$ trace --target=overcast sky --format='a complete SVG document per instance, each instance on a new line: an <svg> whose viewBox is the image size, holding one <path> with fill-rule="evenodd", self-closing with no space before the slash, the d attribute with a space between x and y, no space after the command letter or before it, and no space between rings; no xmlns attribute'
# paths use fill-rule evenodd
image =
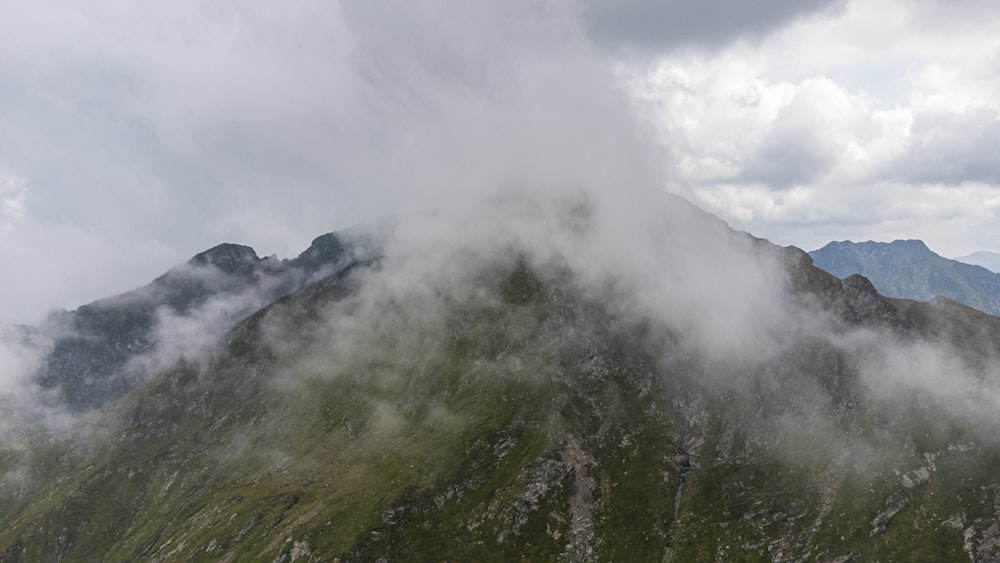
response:
<svg viewBox="0 0 1000 563"><path fill-rule="evenodd" d="M344 1L187 0L59 2L47 0L0 0L0 318L0 322L37 323L50 308L69 308L146 283L170 266L222 241L250 244L262 255L294 256L316 235L400 212L431 198L441 203L486 183L529 189L544 182L635 182L682 195L736 227L781 244L812 250L832 240L919 238L946 257L1000 247L1000 3L993 1L664 0Z"/></svg>

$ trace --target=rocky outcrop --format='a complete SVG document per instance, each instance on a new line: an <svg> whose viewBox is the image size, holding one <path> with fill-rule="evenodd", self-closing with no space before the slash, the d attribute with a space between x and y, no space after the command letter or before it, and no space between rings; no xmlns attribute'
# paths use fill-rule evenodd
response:
<svg viewBox="0 0 1000 563"><path fill-rule="evenodd" d="M885 531L889 525L893 517L906 507L908 503L906 497L899 493L894 493L885 501L885 510L877 515L871 522L872 531L871 535L879 534Z"/></svg>

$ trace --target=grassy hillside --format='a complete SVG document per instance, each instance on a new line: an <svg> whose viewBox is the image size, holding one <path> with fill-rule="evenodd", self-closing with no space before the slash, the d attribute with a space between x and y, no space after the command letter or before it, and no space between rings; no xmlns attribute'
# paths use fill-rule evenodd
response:
<svg viewBox="0 0 1000 563"><path fill-rule="evenodd" d="M714 362L694 353L675 330L647 321L625 319L577 292L563 277L532 268L522 259L499 264L459 291L364 292L378 275L378 264L361 265L306 287L248 318L232 332L209 365L182 362L129 394L100 416L87 443L44 440L4 455L0 462L31 468L22 492L1 497L0 561L184 560L231 561L513 560L562 561L844 561L989 560L1000 541L1000 487L995 472L1000 452L979 429L925 401L901 407L867 393L857 361L838 343L805 336L769 362L737 365ZM879 318L906 334L910 325L975 356L969 325L984 326L975 316L949 320L932 310L879 298L859 307L858 289L798 263L799 295L852 318Z"/></svg>

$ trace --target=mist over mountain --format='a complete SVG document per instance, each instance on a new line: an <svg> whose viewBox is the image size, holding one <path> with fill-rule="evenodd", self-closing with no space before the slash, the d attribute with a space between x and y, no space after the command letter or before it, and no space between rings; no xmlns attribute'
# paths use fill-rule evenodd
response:
<svg viewBox="0 0 1000 563"><path fill-rule="evenodd" d="M589 192L571 190L483 200L479 214L437 213L399 217L386 227L323 235L295 260L260 259L250 247L226 244L204 252L144 288L70 312L50 344L37 344L49 328L12 330L1 349L41 379L22 378L16 401L3 402L9 428L0 441L0 560L203 560L354 561L423 559L615 561L784 560L992 560L1000 551L995 408L999 404L1000 320L943 299L931 303L886 299L861 275L841 280L813 266L808 254L738 232L679 198L652 193L634 208ZM57 385L46 379L61 342L87 342L108 363L64 361ZM122 369L137 365L146 369L121 387Z"/></svg>
<svg viewBox="0 0 1000 563"><path fill-rule="evenodd" d="M276 3L259 0L76 3L15 0L0 19L0 124L0 231L6 317L31 324L0 329L0 561L671 561L997 561L1000 557L1000 319L943 297L923 302L884 296L861 274L839 278L814 266L808 254L741 232L666 190L685 196L759 236L825 242L848 225L855 232L913 232L916 225L942 248L968 248L998 233L996 82L999 12L988 2L867 2L766 0L752 3L561 0ZM94 302L102 287L137 289ZM44 320L41 309L74 303Z"/></svg>
<svg viewBox="0 0 1000 563"><path fill-rule="evenodd" d="M1000 315L1000 275L983 267L941 257L919 240L898 240L888 243L870 241L859 243L848 241L832 242L820 249L809 252L816 266L842 278L856 273L869 278L878 291L885 296L926 301L942 296L993 315Z"/></svg>
<svg viewBox="0 0 1000 563"><path fill-rule="evenodd" d="M96 301L72 311L53 312L38 328L22 327L19 332L30 335L33 349L44 350L37 371L29 379L41 388L52 392L73 409L89 410L120 397L153 374L172 365L180 359L198 357L211 349L219 338L249 314L317 279L339 271L354 261L375 251L368 239L348 233L332 233L316 238L308 249L294 259L260 258L251 247L233 244L222 244L200 253L144 286L120 295ZM26 337L10 338L11 346L21 346Z"/></svg>

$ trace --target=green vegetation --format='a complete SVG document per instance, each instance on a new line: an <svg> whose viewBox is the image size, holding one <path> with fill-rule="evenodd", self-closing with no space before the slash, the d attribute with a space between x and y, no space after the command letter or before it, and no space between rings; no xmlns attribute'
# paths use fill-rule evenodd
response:
<svg viewBox="0 0 1000 563"><path fill-rule="evenodd" d="M38 438L20 450L0 454L0 469L31 468L25 493L4 496L0 508L0 561L67 560L322 560L599 561L711 561L832 560L849 555L863 561L966 560L963 535L970 527L976 542L1000 516L1000 487L994 472L1000 451L983 444L975 431L924 406L895 411L864 397L854 365L837 350L817 342L796 348L776 366L714 366L691 356L675 335L643 323L624 323L550 279L540 277L523 259L482 279L479 293L361 300L339 280L311 286L244 320L208 367L181 362L108 407L88 447ZM821 392L830 399L813 413L795 411L786 399ZM713 381L745 376L744 383L713 391ZM796 428L821 415L829 420L817 431ZM273 342L274 325L286 330L280 343ZM433 323L422 314L434 307Z"/></svg>

